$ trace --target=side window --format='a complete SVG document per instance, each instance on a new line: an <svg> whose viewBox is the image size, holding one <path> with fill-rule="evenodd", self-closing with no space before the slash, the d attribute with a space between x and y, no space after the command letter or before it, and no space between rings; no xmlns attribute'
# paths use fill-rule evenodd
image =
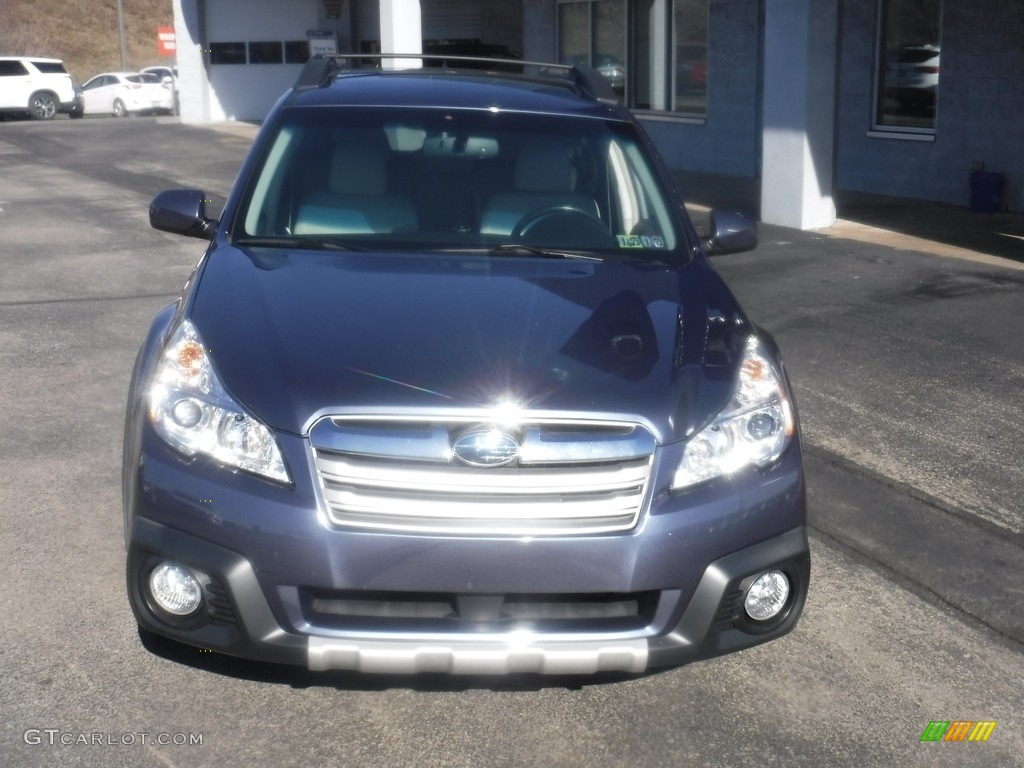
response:
<svg viewBox="0 0 1024 768"><path fill-rule="evenodd" d="M0 61L0 77L24 76L24 75L28 74L26 69L20 61Z"/></svg>
<svg viewBox="0 0 1024 768"><path fill-rule="evenodd" d="M46 74L68 74L62 63L58 62L32 61L33 66L41 73Z"/></svg>

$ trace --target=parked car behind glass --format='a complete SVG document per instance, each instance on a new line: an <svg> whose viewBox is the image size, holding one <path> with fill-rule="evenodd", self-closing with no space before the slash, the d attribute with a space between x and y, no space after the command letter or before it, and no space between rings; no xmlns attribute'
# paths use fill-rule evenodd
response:
<svg viewBox="0 0 1024 768"><path fill-rule="evenodd" d="M676 89L678 94L689 93L705 93L707 89L707 47L702 44L688 44L678 46L676 61L677 74Z"/></svg>
<svg viewBox="0 0 1024 768"><path fill-rule="evenodd" d="M896 98L901 106L906 109L930 108L935 106L940 74L940 47L932 45L904 46L888 57L885 79L886 94Z"/></svg>
<svg viewBox="0 0 1024 768"><path fill-rule="evenodd" d="M122 117L132 114L163 112L170 114L173 110L173 88L154 74L142 73L112 72L100 74L87 81L83 86L85 104L84 111L86 115L112 115Z"/></svg>

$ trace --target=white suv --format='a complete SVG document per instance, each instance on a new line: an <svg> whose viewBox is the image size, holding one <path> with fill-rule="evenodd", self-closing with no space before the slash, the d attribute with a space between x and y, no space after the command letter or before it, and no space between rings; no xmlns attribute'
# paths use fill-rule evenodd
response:
<svg viewBox="0 0 1024 768"><path fill-rule="evenodd" d="M58 112L66 112L72 117L80 117L82 113L82 101L81 92L65 69L61 60L55 59L24 57L0 57L0 112L27 112L35 119L45 120L52 119Z"/></svg>

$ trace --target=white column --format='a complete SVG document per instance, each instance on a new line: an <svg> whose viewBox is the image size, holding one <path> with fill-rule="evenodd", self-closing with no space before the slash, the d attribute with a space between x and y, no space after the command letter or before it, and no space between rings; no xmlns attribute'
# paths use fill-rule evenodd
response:
<svg viewBox="0 0 1024 768"><path fill-rule="evenodd" d="M419 0L379 0L380 12L381 53L422 53L422 35L421 12ZM409 68L422 67L422 60L417 58L406 59L384 59L381 66L386 69Z"/></svg>
<svg viewBox="0 0 1024 768"><path fill-rule="evenodd" d="M765 0L761 221L801 229L831 227L836 217L833 190L834 107L836 95L838 0Z"/></svg>
<svg viewBox="0 0 1024 768"><path fill-rule="evenodd" d="M207 45L202 31L205 27L205 3L201 0L176 0L173 4L174 23L176 42L176 63L178 70L178 90L181 121L185 123L201 123L210 121L210 89L205 60L206 54L203 49Z"/></svg>

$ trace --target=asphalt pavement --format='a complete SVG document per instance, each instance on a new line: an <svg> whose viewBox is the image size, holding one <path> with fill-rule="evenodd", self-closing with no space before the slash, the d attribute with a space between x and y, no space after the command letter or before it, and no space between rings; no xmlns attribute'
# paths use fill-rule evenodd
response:
<svg viewBox="0 0 1024 768"><path fill-rule="evenodd" d="M221 202L251 141L251 126L191 127L164 118L0 123L0 679L0 764L13 766L260 765L419 766L757 766L1024 765L1024 449L1018 433L1024 420L1024 272L1018 262L956 232L939 238L887 211L888 221L846 218L830 232L804 232L764 226L758 250L713 259L751 317L775 336L785 356L804 428L813 568L808 606L794 634L750 651L640 677L538 678L363 677L253 664L179 647L141 644L124 593L120 493L120 439L131 364L151 316L177 294L202 251L202 242L153 231L147 221L148 201L161 188L196 185ZM921 742L930 721L996 721L985 743ZM1002 213L985 225L1012 254L1021 217ZM934 208L900 202L918 218ZM694 201L719 203L709 194L692 187Z"/></svg>

